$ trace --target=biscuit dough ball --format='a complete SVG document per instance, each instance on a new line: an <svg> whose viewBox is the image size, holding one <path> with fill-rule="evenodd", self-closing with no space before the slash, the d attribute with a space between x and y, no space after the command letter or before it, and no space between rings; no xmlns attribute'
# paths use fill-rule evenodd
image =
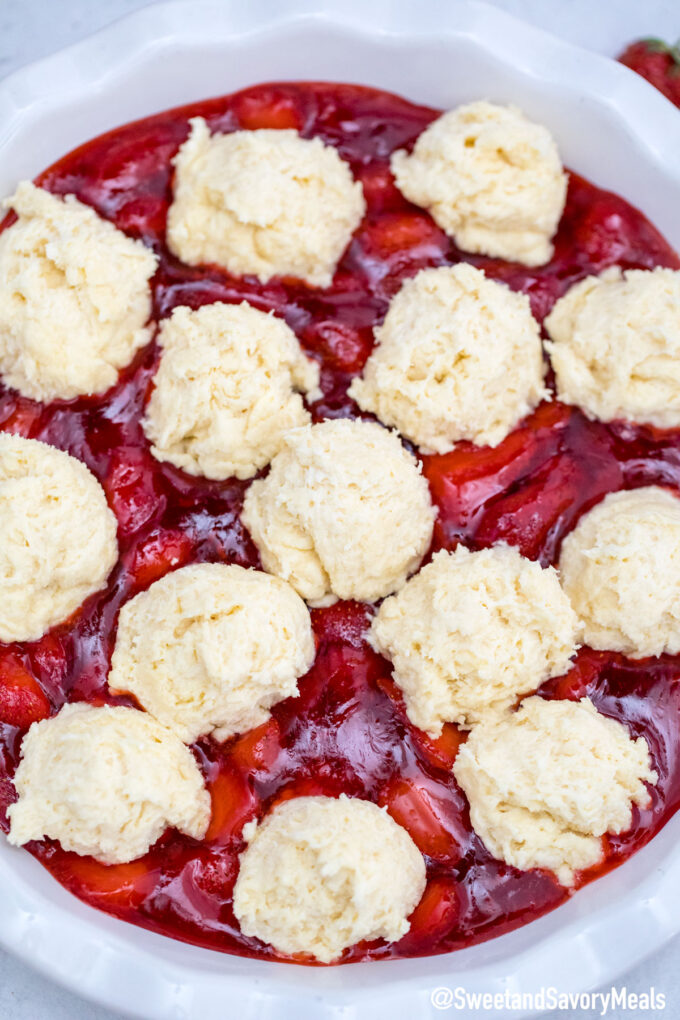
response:
<svg viewBox="0 0 680 1020"><path fill-rule="evenodd" d="M461 545L452 553L441 551L394 596L384 601L372 624L371 637L376 649L393 662L395 681L404 694L408 716L414 724L434 736L440 735L444 722L454 722L466 729L512 707L519 697L537 688L544 680L567 672L575 648L580 624L560 585L556 571L524 558L515 548L500 545L472 553Z"/></svg>
<svg viewBox="0 0 680 1020"><path fill-rule="evenodd" d="M361 184L355 181L349 166L332 146L327 146L319 139L302 139L295 130L254 130L212 135L201 117L191 120L191 133L175 158L174 198L168 214L167 239L170 249L187 264L218 263L234 274L255 274L263 284L273 276L293 276L319 287L329 286L337 264L366 210Z"/></svg>
<svg viewBox="0 0 680 1020"><path fill-rule="evenodd" d="M663 488L651 486L629 491L611 493L580 519L576 527L563 541L560 560L562 585L583 622L585 643L596 649L610 649L634 658L680 653L680 499Z"/></svg>
<svg viewBox="0 0 680 1020"><path fill-rule="evenodd" d="M21 758L14 780L19 800L8 808L10 823L9 842L15 845L46 837L58 840L65 850L92 856L106 864L125 863L144 855L170 825L197 839L203 838L210 819L210 798L193 755L178 738L145 713L126 707L97 707L82 703L65 705L56 716L33 724L22 741Z"/></svg>
<svg viewBox="0 0 680 1020"><path fill-rule="evenodd" d="M104 587L108 576L118 557L116 519L108 506L103 489L85 465L68 454L41 442L0 432L0 642L35 641L53 626L66 620L88 596Z"/></svg>
<svg viewBox="0 0 680 1020"><path fill-rule="evenodd" d="M431 541L435 513L426 482L414 457L404 449L397 436L376 424L362 421L331 420L288 432L281 452L273 459L269 475L252 483L245 497L242 519L258 548L264 569L287 580L303 598L315 605L329 605L338 598L372 602L398 589L418 566Z"/></svg>
<svg viewBox="0 0 680 1020"><path fill-rule="evenodd" d="M554 306L544 323L551 339L546 345L555 372L558 397L562 402L579 406L588 417L607 421L625 419L665 428L680 427L680 271L663 268L623 271L614 266L599 276L591 276L572 287Z"/></svg>
<svg viewBox="0 0 680 1020"><path fill-rule="evenodd" d="M401 150L393 154L391 164L398 187L408 200L429 210L436 223L465 251L480 253L534 266L549 262L553 251L551 240L559 223L566 199L567 181L555 142L547 128L531 121L517 108L478 101L459 107L440 116L420 135L411 154Z"/></svg>
<svg viewBox="0 0 680 1020"><path fill-rule="evenodd" d="M161 327L158 337L162 354L143 425L155 457L193 474L215 479L252 477L279 451L285 431L311 421L299 392L311 393L318 387L319 367L304 355L294 333L283 321L243 303L236 305L218 303L198 308L177 307Z"/></svg>
<svg viewBox="0 0 680 1020"><path fill-rule="evenodd" d="M647 806L650 798L645 783L656 784L657 774L652 770L647 742L643 737L632 739L624 725L597 712L591 701L548 701L532 696L515 713L487 719L474 729L459 751L452 771L469 801L471 824L492 855L519 869L542 868L553 872L564 886L573 885L575 872L597 864L603 853L601 837L606 833L620 834L632 825L632 805Z"/></svg>
<svg viewBox="0 0 680 1020"><path fill-rule="evenodd" d="M19 220L0 234L0 374L6 384L28 397L44 402L106 392L117 381L119 370L129 364L137 351L151 339L147 322L151 313L150 278L156 270L157 258L141 241L131 239L70 194L62 199L25 181L3 205L15 211Z"/></svg>
<svg viewBox="0 0 680 1020"><path fill-rule="evenodd" d="M406 281L391 303L383 325L376 330L377 345L366 364L362 378L354 379L349 392L363 410L373 412L386 425L393 426L427 453L445 453L463 438L479 445L497 445L548 393L543 382L545 369L538 325L532 316L528 298L489 278L468 264L427 269Z"/></svg>
<svg viewBox="0 0 680 1020"><path fill-rule="evenodd" d="M338 958L343 950L361 941L382 938L393 943L410 930L407 919L421 898L426 883L424 859L407 832L382 809L369 802L342 796L337 799L321 796L293 798L278 805L259 825L252 821L243 830L249 846L240 856L240 869L234 892L234 912L245 935L259 938L284 954L306 953L327 964Z"/></svg>
<svg viewBox="0 0 680 1020"><path fill-rule="evenodd" d="M109 681L112 691L131 693L149 713L188 743L210 732L219 741L254 727L269 719L271 705L298 693L297 679L309 669L316 654L309 609L287 582L262 572L234 565L200 564L173 571L122 606Z"/></svg>

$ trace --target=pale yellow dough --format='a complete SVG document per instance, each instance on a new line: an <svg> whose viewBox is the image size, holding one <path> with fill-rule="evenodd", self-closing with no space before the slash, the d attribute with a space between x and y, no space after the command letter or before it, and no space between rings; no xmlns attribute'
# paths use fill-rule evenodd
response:
<svg viewBox="0 0 680 1020"><path fill-rule="evenodd" d="M316 652L308 607L290 586L276 577L236 565L200 564L173 571L122 606L109 681L111 690L131 693L147 711L189 743L210 732L219 741L254 727L269 719L271 705L298 694L297 679L310 668Z"/></svg>
<svg viewBox="0 0 680 1020"><path fill-rule="evenodd" d="M168 213L167 238L170 249L187 264L218 263L234 274L255 274L263 284L273 276L297 276L313 286L329 286L337 264L366 211L362 188L335 149L318 139L303 139L296 131L264 129L213 135L201 117L191 120L191 133L175 158L174 196Z"/></svg>
<svg viewBox="0 0 680 1020"><path fill-rule="evenodd" d="M623 833L631 827L633 805L646 807L650 798L645 783L655 784L658 776L651 766L648 746L643 736L633 740L623 724L599 714L590 701L547 701L534 696L525 701L516 713L488 719L474 729L460 749L454 765L454 776L469 800L471 824L492 855L522 870L537 868L553 871L562 885L573 885L576 872L596 865L603 856L602 835Z"/></svg>
<svg viewBox="0 0 680 1020"><path fill-rule="evenodd" d="M41 442L0 432L0 642L35 641L51 627L66 620L89 596L103 587L118 556L117 523L99 483L84 464L68 454Z"/></svg>
<svg viewBox="0 0 680 1020"><path fill-rule="evenodd" d="M157 460L168 461L191 474L216 479L249 478L266 465L280 449L285 431L311 421L298 390L315 396L319 379L318 366L304 356L296 337L284 321L244 303L237 305L216 303L194 310L180 305L162 325L158 337L162 352L143 426Z"/></svg>
<svg viewBox="0 0 680 1020"><path fill-rule="evenodd" d="M545 371L539 328L531 313L528 297L490 279L468 264L427 269L406 281L391 303L384 322L376 331L376 346L363 371L363 376L354 380L349 392L363 410L374 412L384 424L395 427L425 453L446 453L460 440L469 440L478 445L496 445L548 394L543 381Z"/></svg>
<svg viewBox="0 0 680 1020"><path fill-rule="evenodd" d="M462 250L489 255L533 266L545 264L553 254L552 238L560 220L566 199L567 181L555 142L547 128L531 121L518 108L479 101L458 107L440 116L420 135L411 154L401 150L393 154L391 164L399 189L410 201L429 210L438 225L451 236Z"/></svg>
<svg viewBox="0 0 680 1020"><path fill-rule="evenodd" d="M589 417L606 421L622 419L651 424L663 429L680 426L680 272L664 268L622 271L614 266L598 277L591 276L572 287L555 305L544 323L551 339L546 344L556 376L557 393L560 400L580 407Z"/></svg>
<svg viewBox="0 0 680 1020"><path fill-rule="evenodd" d="M13 780L19 799L7 809L10 822L9 842L18 845L46 837L58 840L64 849L82 855L89 855L106 864L126 863L143 855L170 825L197 839L203 838L210 819L210 799L194 757L181 741L147 714L128 707L96 707L82 703L65 705L56 716L33 724L22 741L22 758Z"/></svg>
<svg viewBox="0 0 680 1020"><path fill-rule="evenodd" d="M61 199L25 181L3 205L17 212L18 221L0 234L0 374L6 384L26 396L45 402L104 392L116 382L120 370L131 362L136 352L150 340L151 296L149 282L157 267L157 257L141 242L130 238L71 195Z"/></svg>
<svg viewBox="0 0 680 1020"><path fill-rule="evenodd" d="M234 911L244 935L257 937L285 954L305 953L326 964L338 958L343 950L362 940L384 939L390 942L400 939L409 929L408 918L422 896L426 884L424 859L406 831L373 803L343 796L337 799L322 796L294 798L279 805L258 825L250 822L243 831L248 844L240 859L240 870L234 893Z"/></svg>
<svg viewBox="0 0 680 1020"><path fill-rule="evenodd" d="M376 424L357 420L332 420L288 432L266 478L254 481L245 496L242 518L259 550L264 569L287 580L305 600L316 605L327 605L339 598L372 602L398 589L419 564L430 543L435 515L427 484L414 457L404 449L397 436Z"/></svg>
<svg viewBox="0 0 680 1020"><path fill-rule="evenodd" d="M452 553L441 551L394 596L383 602L370 630L374 646L393 663L395 681L403 693L411 722L436 737L446 721L468 728L510 708L521 696L536 689L544 680L567 672L578 642L579 622L559 584L556 571L522 557L516 549L501 545L472 553L461 545Z"/></svg>
<svg viewBox="0 0 680 1020"><path fill-rule="evenodd" d="M582 517L562 545L560 567L563 587L583 622L585 642L596 649L612 649L634 658L680 653L680 499L667 490L654 486L609 494Z"/></svg>

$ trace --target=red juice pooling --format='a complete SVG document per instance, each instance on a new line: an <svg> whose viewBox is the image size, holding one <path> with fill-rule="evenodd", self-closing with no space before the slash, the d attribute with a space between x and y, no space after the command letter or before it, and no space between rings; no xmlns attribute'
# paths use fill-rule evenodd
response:
<svg viewBox="0 0 680 1020"><path fill-rule="evenodd" d="M152 286L155 319L166 317L175 306L246 300L283 317L320 364L323 395L312 407L315 419L359 414L345 391L371 351L373 330L402 281L422 268L466 260L528 295L539 321L572 284L615 263L625 268L680 267L680 259L647 220L627 203L572 174L553 260L539 269L461 253L425 212L409 204L394 187L388 159L396 148L410 145L438 113L383 92L354 86L302 83L260 86L125 126L82 146L41 175L38 183L57 194L73 193L126 233L144 240L161 258ZM231 906L243 825L291 795L348 793L386 806L425 854L429 883L406 936L396 944L362 943L344 952L342 962L445 952L508 931L552 909L569 895L549 873L520 871L493 859L471 829L466 804L450 772L462 735L452 724L434 741L409 724L387 662L371 650L363 637L374 609L351 602L312 612L318 647L316 662L299 684L300 696L275 705L269 722L222 745L205 738L194 747L214 803L210 829L201 843L170 831L140 861L109 867L64 851L49 839L27 847L59 881L83 900L131 922L204 947L272 959L276 951L240 933ZM91 597L71 620L33 643L0 646L0 803L4 828L21 738L30 723L58 710L65 701L132 703L108 693L106 682L120 604L172 569L193 562L226 562L259 567L258 553L238 518L247 483L200 481L152 458L140 424L158 355L152 342L103 397L41 405L0 387L0 428L53 444L83 460L101 482L119 522L120 558L105 590ZM363 184L368 210L328 290L313 290L293 280L234 277L215 267L190 268L170 255L163 240L172 179L171 161L196 115L204 116L213 130L291 128L335 146ZM562 538L583 512L612 490L655 483L680 489L680 434L624 424L602 425L559 403L544 403L494 450L461 443L449 454L422 458L438 514L434 547L452 549L460 540L476 549L504 539L543 564L555 563ZM582 648L568 676L543 684L544 697L591 698L598 708L647 738L659 780L647 810L635 809L631 831L607 839L604 863L579 878L582 884L621 861L651 838L680 805L680 657L638 661Z"/></svg>

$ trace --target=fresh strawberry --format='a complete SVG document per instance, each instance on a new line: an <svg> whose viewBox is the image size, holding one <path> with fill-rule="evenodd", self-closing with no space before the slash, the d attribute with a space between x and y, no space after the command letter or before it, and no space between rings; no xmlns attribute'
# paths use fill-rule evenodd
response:
<svg viewBox="0 0 680 1020"><path fill-rule="evenodd" d="M618 58L620 62L627 66L646 79L674 104L680 107L680 44L670 45L656 38L647 38L635 42L628 46Z"/></svg>
<svg viewBox="0 0 680 1020"><path fill-rule="evenodd" d="M35 677L23 664L18 655L6 654L0 660L0 722L23 729L28 728L33 722L46 718L50 713L50 703Z"/></svg>

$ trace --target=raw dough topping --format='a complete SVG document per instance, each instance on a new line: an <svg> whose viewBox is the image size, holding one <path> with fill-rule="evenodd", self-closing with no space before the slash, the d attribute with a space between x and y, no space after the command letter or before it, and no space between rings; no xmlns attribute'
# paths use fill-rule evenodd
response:
<svg viewBox="0 0 680 1020"><path fill-rule="evenodd" d="M428 489L415 458L403 448L397 436L378 425L361 421L335 420L289 432L268 476L253 483L246 494L242 519L258 547L264 568L288 581L309 603L328 604L337 598L374 601L398 589L419 564L431 541L434 516Z"/></svg>
<svg viewBox="0 0 680 1020"><path fill-rule="evenodd" d="M648 744L642 736L633 741L624 725L599 713L586 697L580 701L547 701L535 696L524 702L516 713L482 722L461 747L454 766L454 775L469 800L472 826L493 855L520 869L543 868L554 872L565 886L574 883L574 872L596 865L603 856L602 835L627 831L632 821L632 805L647 806L650 798L645 783L656 783L657 775L651 768Z"/></svg>
<svg viewBox="0 0 680 1020"><path fill-rule="evenodd" d="M377 345L360 378L354 381L349 392L363 410L374 412L385 425L394 426L426 453L450 451L458 440L467 439L479 445L497 445L547 393L543 383L544 366L538 325L532 316L528 298L484 276L483 272L463 263L455 266L423 270L405 283L391 303L384 324L376 330Z"/></svg>
<svg viewBox="0 0 680 1020"><path fill-rule="evenodd" d="M591 276L572 287L554 306L544 323L552 341L545 343L555 371L558 397L566 403L578 405L589 417L607 421L623 419L652 424L660 428L680 427L680 272L663 268L623 271L614 266L599 276Z"/></svg>
<svg viewBox="0 0 680 1020"><path fill-rule="evenodd" d="M199 840L205 833L210 817L210 799L193 756L180 740L148 715L133 708L72 704L64 706L57 716L33 724L22 742L22 760L13 779L19 799L7 809L11 824L9 841L17 846L45 836L59 841L65 850L92 856L107 864L129 862L143 855L170 825Z"/></svg>
<svg viewBox="0 0 680 1020"><path fill-rule="evenodd" d="M174 199L169 211L167 233L169 248L187 264L218 263L234 274L255 274L262 283L276 275L300 277L312 286L329 286L336 266L364 214L365 206L361 184L355 181L349 167L331 146L325 146L320 139L303 139L293 130L255 130L211 135L205 120L199 117L191 120L191 132L175 159Z"/></svg>
<svg viewBox="0 0 680 1020"><path fill-rule="evenodd" d="M680 653L680 499L665 489L651 486L633 490L611 493L584 515L563 542L560 561L562 584L584 625L584 641L594 648L615 650L635 658Z"/></svg>
<svg viewBox="0 0 680 1020"><path fill-rule="evenodd" d="M297 694L297 679L310 668L316 653L309 612L304 602L286 582L260 571L248 570L236 565L199 564L171 572L122 607L109 682L111 690L132 693L146 710L188 742L211 732L219 741L265 722L274 703Z"/></svg>
<svg viewBox="0 0 680 1020"><path fill-rule="evenodd" d="M116 536L117 524L100 485L84 464L62 451L43 443L0 432L0 642L36 640L54 625L65 620L92 594L102 588L118 556Z"/></svg>
<svg viewBox="0 0 680 1020"><path fill-rule="evenodd" d="M561 588L556 571L522 557L517 550L502 545L472 553L461 545L452 554L442 550L394 596L384 601L372 625L372 638L378 650L393 662L395 681L404 693L408 715L414 724L436 737L445 722L455 722L466 728L511 707L519 697L537 688L546 678L567 672L576 647L578 620Z"/></svg>
<svg viewBox="0 0 680 1020"><path fill-rule="evenodd" d="M18 221L0 234L0 372L6 384L39 401L49 401L105 392L117 381L119 370L128 365L137 351L151 339L147 322L152 311L149 281L156 269L158 259L142 242L130 238L70 194L63 200L25 181L4 205L17 213Z"/></svg>
<svg viewBox="0 0 680 1020"><path fill-rule="evenodd" d="M394 153L391 163L398 187L409 200L428 209L435 220L455 241L462 250L495 256L532 266L542 265L550 260L553 250L551 242L564 208L567 184L555 143L547 128L531 121L517 108L478 101L459 107L440 116L419 137L411 154L401 151Z"/></svg>
<svg viewBox="0 0 680 1020"><path fill-rule="evenodd" d="M250 822L243 832L249 844L242 857L234 895L234 911L244 933L270 943L285 954L306 953L327 964L338 958L344 949L362 940L384 939L395 942L409 930L408 918L425 889L425 866L423 857L405 830L372 802L340 796L337 800L329 797L300 797L280 803L259 825Z"/></svg>
<svg viewBox="0 0 680 1020"><path fill-rule="evenodd" d="M194 311L180 305L162 325L158 337L163 352L143 425L155 456L193 474L215 479L251 477L267 464L281 448L284 432L311 420L298 391L309 393L318 387L319 367L304 356L294 333L282 320L258 310L244 302L239 305L216 303Z"/></svg>

